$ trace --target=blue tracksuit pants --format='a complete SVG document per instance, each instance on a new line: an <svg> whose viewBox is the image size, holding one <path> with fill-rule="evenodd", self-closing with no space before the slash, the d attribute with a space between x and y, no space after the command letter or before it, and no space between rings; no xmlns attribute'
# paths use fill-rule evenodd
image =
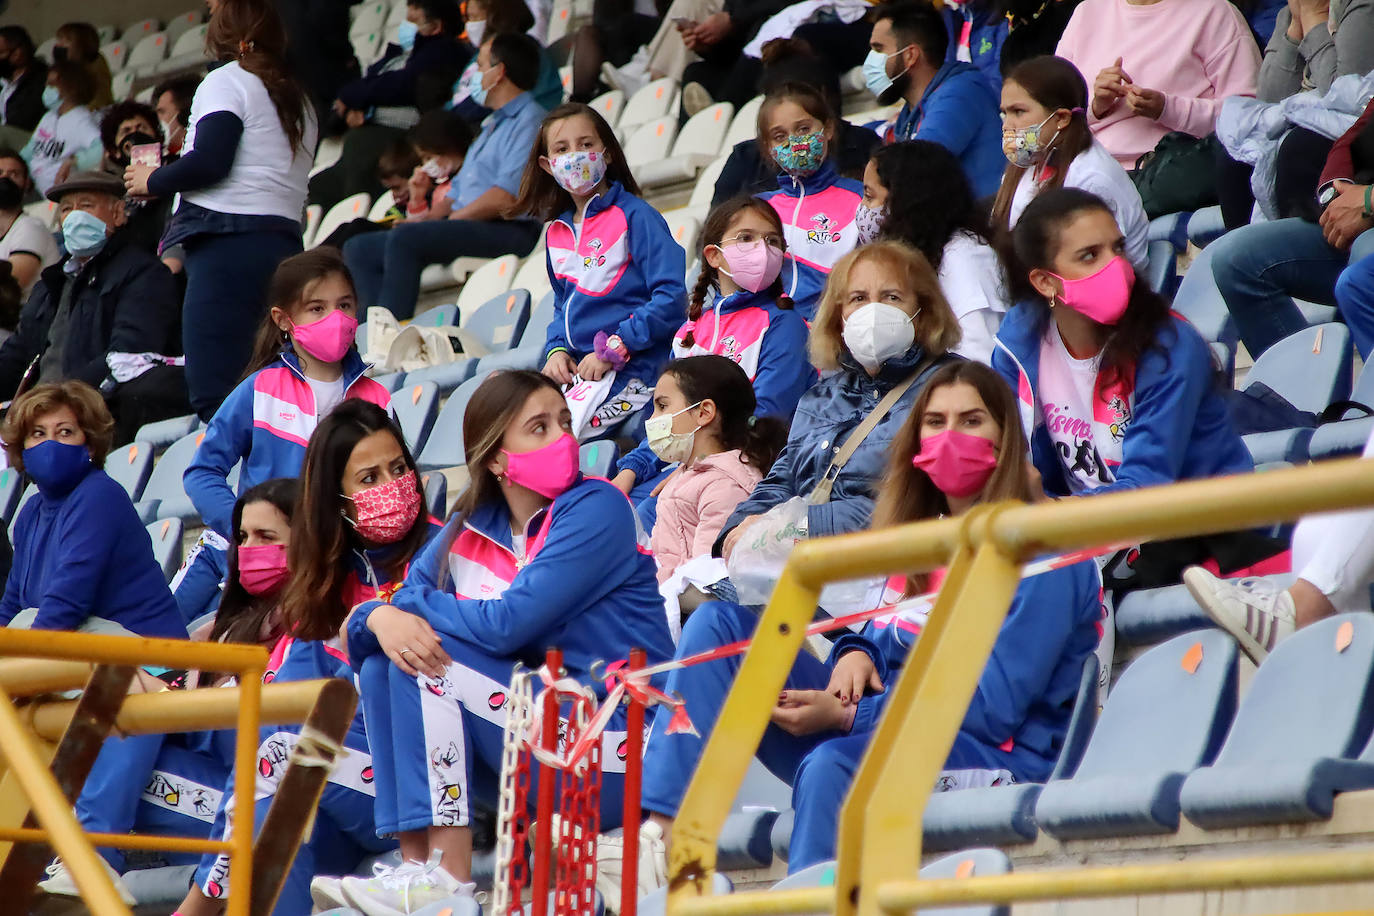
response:
<svg viewBox="0 0 1374 916"><path fill-rule="evenodd" d="M373 818L372 767L363 736L351 731L344 742L349 752L338 760L327 782L317 810L313 831L299 848L273 912L273 916L300 916L311 912L310 882L318 874L334 875L351 873L365 857L393 848L395 843L378 839ZM256 830L260 828L286 770L290 754L298 736L296 730L286 727L264 731L264 739L260 744L254 808ZM229 887L229 861L226 856L203 856L193 879L208 898L226 898ZM223 800L217 811L212 836L225 838L234 815L232 801L233 773L224 782Z"/></svg>
<svg viewBox="0 0 1374 916"><path fill-rule="evenodd" d="M217 610L221 594L221 585L227 574L227 551L209 542L208 535L214 534L207 529L192 550L185 563L174 578L171 586L174 598L188 627ZM215 540L222 541L216 535Z"/></svg>
<svg viewBox="0 0 1374 916"><path fill-rule="evenodd" d="M497 806L503 741L507 717L507 692L514 660L492 656L467 643L441 635L443 647L454 662L439 680L408 676L382 654L365 659L358 680L376 774L376 823L379 836L436 826L468 826L474 802L494 810ZM601 829L606 830L621 824L623 797L625 719L623 708L615 713L602 737Z"/></svg>

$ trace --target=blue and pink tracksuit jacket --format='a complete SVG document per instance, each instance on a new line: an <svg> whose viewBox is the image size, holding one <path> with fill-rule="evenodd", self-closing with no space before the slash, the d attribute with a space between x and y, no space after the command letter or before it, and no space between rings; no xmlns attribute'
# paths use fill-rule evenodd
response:
<svg viewBox="0 0 1374 916"><path fill-rule="evenodd" d="M771 205L781 218L788 250L782 268L783 290L794 302L797 312L809 322L813 317L830 271L838 260L858 245L858 236L855 215L863 196L862 183L839 176L833 163L827 159L817 172L802 179L784 172L778 175L779 189L756 195Z"/></svg>
<svg viewBox="0 0 1374 916"><path fill-rule="evenodd" d="M231 521L236 495L226 480L235 464L243 462L239 482L239 494L268 479L299 476L306 446L318 422L313 392L294 353L285 350L278 359L238 384L215 413L182 479L187 493L209 527L226 538L232 538ZM347 384L345 398L362 398L389 410L391 394L380 384L363 376L367 366L356 351L350 349L341 366Z"/></svg>
<svg viewBox="0 0 1374 916"><path fill-rule="evenodd" d="M672 358L713 354L727 357L739 364L751 381L756 399L756 416L774 416L789 425L800 396L817 380L817 374L807 361L807 324L796 311L779 308L769 293L741 291L720 298L695 321L689 320L679 328L673 342ZM633 470L639 482L651 480L665 466L643 442L622 459L616 470ZM693 335L693 346L685 346L684 340L689 330Z"/></svg>
<svg viewBox="0 0 1374 916"><path fill-rule="evenodd" d="M554 292L554 318L548 327L544 359L561 348L576 362L593 351L597 332L619 335L632 358L618 374L612 392L620 389L629 378L637 377L651 388L668 356L672 336L686 316L685 255L656 209L628 192L617 182L588 202L581 224L574 222L574 211L567 211L550 224L546 236L548 273Z"/></svg>
<svg viewBox="0 0 1374 916"><path fill-rule="evenodd" d="M1135 370L1111 385L1100 375L1094 400L1093 440L1102 441L1122 436L1121 462L1103 460L1114 481L1091 491L1101 493L1251 471L1254 462L1234 428L1214 375L1210 350L1199 334L1181 317L1174 315L1161 327L1152 346L1146 350ZM991 363L1016 393L1025 430L1030 441L1033 463L1042 476L1046 493L1058 496L1072 495L1065 465L1050 436L1038 385L1041 341L1049 319L1045 309L1023 303L1009 311L999 331Z"/></svg>

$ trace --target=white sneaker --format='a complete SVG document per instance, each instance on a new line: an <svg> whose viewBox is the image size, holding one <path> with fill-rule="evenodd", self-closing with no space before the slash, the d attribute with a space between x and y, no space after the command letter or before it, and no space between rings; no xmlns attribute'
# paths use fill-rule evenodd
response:
<svg viewBox="0 0 1374 916"><path fill-rule="evenodd" d="M642 897L667 884L666 846L661 827L649 820L640 825L639 864L637 874L638 896ZM623 833L618 835L602 835L597 838L597 887L609 912L619 912L623 868Z"/></svg>
<svg viewBox="0 0 1374 916"><path fill-rule="evenodd" d="M630 60L625 66L618 68L608 62L603 62L600 69L600 74L602 81L613 89L622 91L627 99L650 81L650 76L646 67L634 60Z"/></svg>
<svg viewBox="0 0 1374 916"><path fill-rule="evenodd" d="M682 104L685 114L690 117L711 106L715 101L708 91L700 83L690 82L682 87Z"/></svg>
<svg viewBox="0 0 1374 916"><path fill-rule="evenodd" d="M1296 610L1293 600L1286 589L1281 589L1271 580L1260 578L1247 578L1236 580L1222 580L1201 567L1194 566L1184 571L1183 580L1192 596L1214 621L1236 639L1243 651L1256 665L1260 665L1277 643L1296 632Z"/></svg>
<svg viewBox="0 0 1374 916"><path fill-rule="evenodd" d="M318 912L349 906L343 894L342 887L343 877L335 877L321 876L313 879L310 886L312 900Z"/></svg>
<svg viewBox="0 0 1374 916"><path fill-rule="evenodd" d="M61 858L56 858L45 870L48 878L38 883L37 887L46 893L52 895L79 897L80 893L73 879ZM138 903L120 875L100 856L100 862L110 877L122 901L128 906L133 907Z"/></svg>
<svg viewBox="0 0 1374 916"><path fill-rule="evenodd" d="M345 905L354 907L368 916L407 916L425 907L457 895L474 896L476 883L458 881L441 866L442 853L435 849L425 863L411 861L394 868L379 864L374 867L375 873L372 878L344 877L340 883Z"/></svg>

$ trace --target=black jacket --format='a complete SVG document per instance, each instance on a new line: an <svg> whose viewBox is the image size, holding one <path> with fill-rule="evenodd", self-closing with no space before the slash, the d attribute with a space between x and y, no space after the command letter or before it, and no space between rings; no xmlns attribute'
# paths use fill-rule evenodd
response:
<svg viewBox="0 0 1374 916"><path fill-rule="evenodd" d="M735 145L717 180L712 200L713 207L737 195L744 194L754 195L764 191L776 190L778 169L770 163L764 163L756 140L750 138ZM838 141L835 152L837 169L841 176L862 181L865 167L873 151L882 142L877 134L871 130L840 120L838 124Z"/></svg>
<svg viewBox="0 0 1374 916"><path fill-rule="evenodd" d="M389 45L382 59L372 65L365 76L344 85L338 92L338 98L351 110L366 111L374 106L431 107L421 103L419 90L422 82L429 83L437 81L449 90L472 56L472 49L465 43L461 43L449 35L441 33L433 36L417 35L412 53L400 69L383 70L391 60L404 52L394 43Z"/></svg>
<svg viewBox="0 0 1374 916"><path fill-rule="evenodd" d="M326 112L333 101L340 86L357 77L359 70L348 34L351 23L349 14L350 0L278 0L277 4L288 38L286 61L288 69L305 87L318 108Z"/></svg>
<svg viewBox="0 0 1374 916"><path fill-rule="evenodd" d="M41 97L46 84L48 68L47 63L41 59L35 59L29 65L6 104L4 111L4 121L6 125L32 131L46 112Z"/></svg>
<svg viewBox="0 0 1374 916"><path fill-rule="evenodd" d="M49 332L67 282L78 283L61 367L65 378L82 380L98 388L107 375L106 354L112 352L151 352L170 354L180 352L179 329L180 305L172 275L156 257L127 243L122 233L116 233L74 279L63 271L67 258L43 271L22 311L16 332L0 346L0 398L12 398L29 364L47 348Z"/></svg>

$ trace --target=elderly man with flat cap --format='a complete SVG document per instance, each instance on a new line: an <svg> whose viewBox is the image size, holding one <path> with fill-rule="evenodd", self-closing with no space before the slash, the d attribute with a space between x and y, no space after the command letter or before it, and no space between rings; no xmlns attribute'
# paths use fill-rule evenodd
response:
<svg viewBox="0 0 1374 916"><path fill-rule="evenodd" d="M16 333L0 346L0 399L10 399L30 385L77 378L103 391L117 420L116 443L128 442L141 424L189 412L183 369L171 361L180 352L179 299L172 275L154 255L126 243L119 230L125 223L124 183L118 178L101 172L81 172L52 187L46 196L58 204L65 254L61 261L43 271L22 311Z"/></svg>

